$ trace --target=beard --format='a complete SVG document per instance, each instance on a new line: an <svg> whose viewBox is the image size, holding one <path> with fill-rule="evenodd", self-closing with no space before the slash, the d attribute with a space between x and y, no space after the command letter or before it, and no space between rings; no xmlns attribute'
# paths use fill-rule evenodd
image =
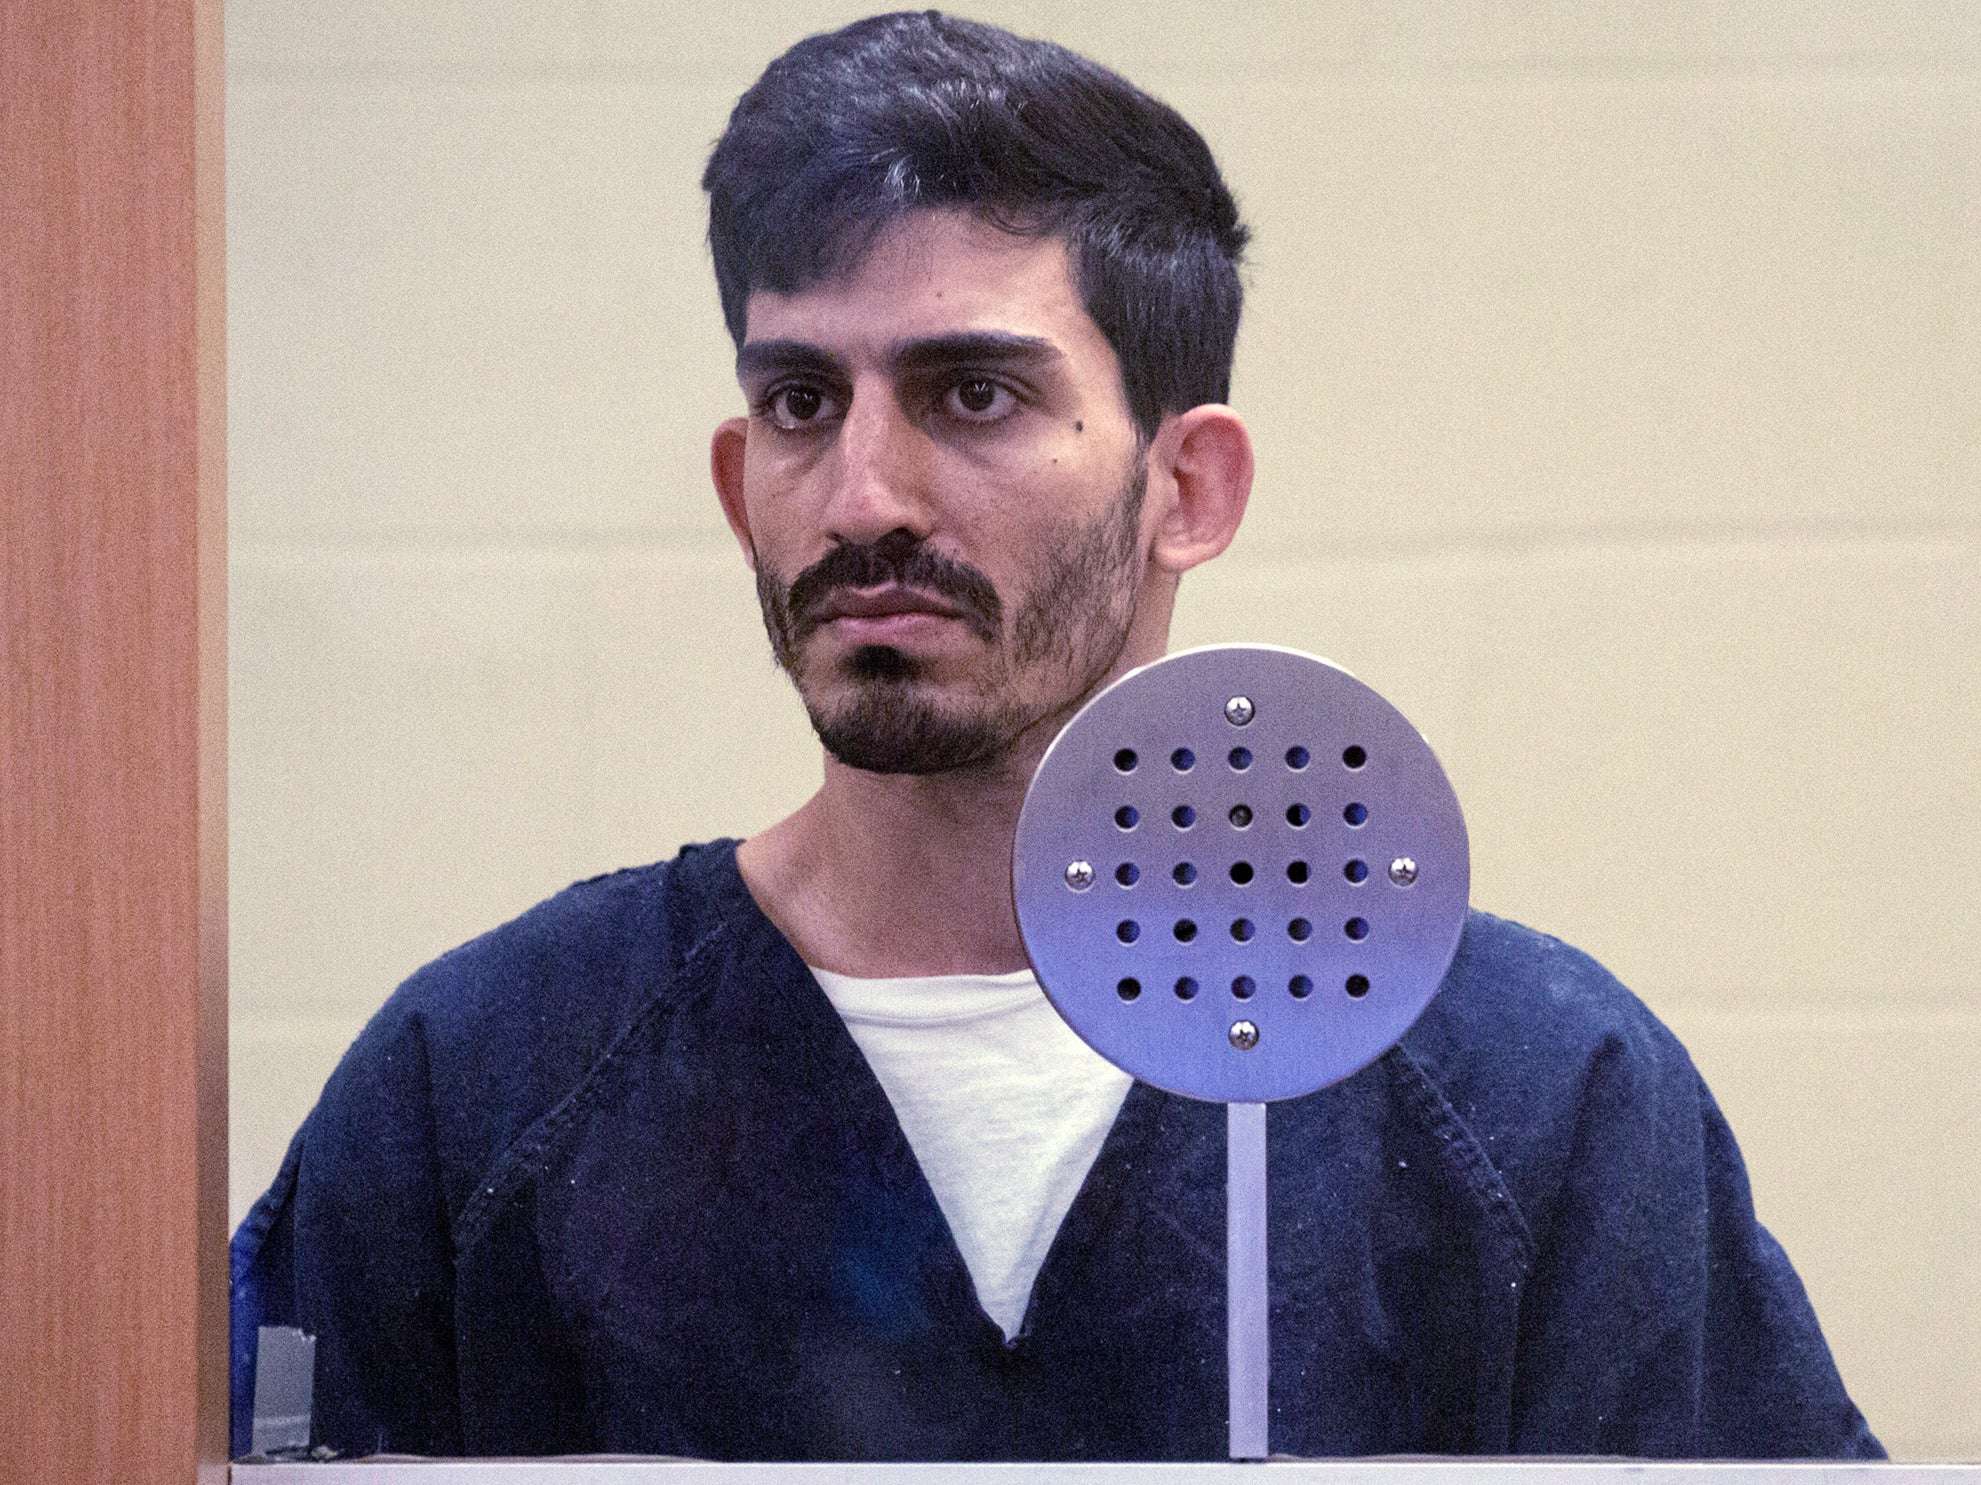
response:
<svg viewBox="0 0 1981 1485"><path fill-rule="evenodd" d="M1111 509L1094 523L1066 531L1048 544L1043 570L1004 631L1002 599L988 577L973 567L937 553L904 529L869 544L841 544L787 585L760 561L755 582L774 657L795 682L818 740L840 763L875 773L928 775L983 764L1002 756L1038 720L1085 700L1109 673L1124 647L1136 606L1139 522L1146 484L1146 460L1140 458ZM837 662L839 687L821 688L806 674L804 644L825 622L821 609L832 590L889 582L940 595L991 650L982 677L961 700L938 696L921 661L890 645L861 645ZM1058 680L1046 699L1026 698L1025 679L1041 672Z"/></svg>

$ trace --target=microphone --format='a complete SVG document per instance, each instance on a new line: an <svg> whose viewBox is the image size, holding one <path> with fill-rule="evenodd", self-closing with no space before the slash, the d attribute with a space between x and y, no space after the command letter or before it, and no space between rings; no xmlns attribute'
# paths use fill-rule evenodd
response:
<svg viewBox="0 0 1981 1485"><path fill-rule="evenodd" d="M1021 811L1013 853L1014 902L1025 948L1049 1001L1089 1047L1132 1076L1182 1096L1227 1104L1227 1256L1230 1458L1268 1458L1269 1359L1265 1104L1317 1091L1350 1076L1391 1048L1433 998L1456 952L1469 900L1469 842L1459 802L1428 743L1391 704L1344 669L1291 648L1225 644L1180 652L1128 673L1091 699L1064 727L1040 761Z"/></svg>

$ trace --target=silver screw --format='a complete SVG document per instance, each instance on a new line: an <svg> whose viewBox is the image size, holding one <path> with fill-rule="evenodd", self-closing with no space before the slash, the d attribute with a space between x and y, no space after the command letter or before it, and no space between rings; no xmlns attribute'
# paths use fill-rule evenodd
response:
<svg viewBox="0 0 1981 1485"><path fill-rule="evenodd" d="M1250 1050L1258 1044L1259 1034L1257 1026L1248 1020L1240 1020L1233 1024L1229 1032L1229 1041L1234 1048L1243 1051Z"/></svg>
<svg viewBox="0 0 1981 1485"><path fill-rule="evenodd" d="M1241 695L1230 698L1225 704L1224 713L1228 721L1235 726L1244 726L1252 720L1255 713L1254 703L1248 698Z"/></svg>
<svg viewBox="0 0 1981 1485"><path fill-rule="evenodd" d="M1090 863L1084 860L1075 860L1068 865L1064 874L1067 885L1075 891L1084 891L1091 887L1095 878L1094 870Z"/></svg>
<svg viewBox="0 0 1981 1485"><path fill-rule="evenodd" d="M1388 869L1389 878L1394 884L1403 887L1409 886L1417 879L1418 867L1414 860L1406 856L1401 856L1392 861Z"/></svg>

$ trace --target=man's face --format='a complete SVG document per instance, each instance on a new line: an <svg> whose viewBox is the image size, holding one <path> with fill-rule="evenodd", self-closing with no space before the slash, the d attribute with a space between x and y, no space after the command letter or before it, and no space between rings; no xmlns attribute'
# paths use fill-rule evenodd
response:
<svg viewBox="0 0 1981 1485"><path fill-rule="evenodd" d="M822 742L845 764L880 772L929 773L997 760L1041 723L1055 723L1116 670L1152 657L1123 654L1146 576L1141 515L1144 462L1112 349L1079 300L1063 241L1017 239L960 212L921 212L891 227L850 275L794 294L754 293L738 368L751 416L717 434L717 480L727 514L753 560L767 627L779 662L792 675Z"/></svg>

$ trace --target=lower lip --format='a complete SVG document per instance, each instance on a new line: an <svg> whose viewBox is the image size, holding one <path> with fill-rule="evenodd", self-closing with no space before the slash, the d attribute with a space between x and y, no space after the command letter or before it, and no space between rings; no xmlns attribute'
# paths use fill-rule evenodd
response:
<svg viewBox="0 0 1981 1485"><path fill-rule="evenodd" d="M939 626L956 623L950 616L923 611L907 611L898 613L865 616L845 615L830 621L829 628L850 644L895 644L927 637L938 632Z"/></svg>

